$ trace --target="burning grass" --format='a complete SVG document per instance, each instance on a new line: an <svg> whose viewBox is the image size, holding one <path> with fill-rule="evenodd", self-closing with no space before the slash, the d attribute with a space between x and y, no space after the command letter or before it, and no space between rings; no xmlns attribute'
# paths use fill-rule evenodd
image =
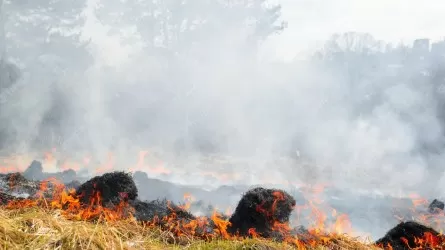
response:
<svg viewBox="0 0 445 250"><path fill-rule="evenodd" d="M295 247L285 243L279 243L263 239L233 239L229 240L219 239L208 241L192 237L176 237L170 232L162 230L158 227L147 227L132 219L126 219L114 221L107 221L102 218L93 223L85 221L76 221L68 219L58 210L50 210L38 207L17 209L0 209L0 222L1 232L0 243L3 249L185 249L295 249ZM358 241L338 236L331 244L324 246L307 247L307 249L378 249L363 244Z"/></svg>
<svg viewBox="0 0 445 250"><path fill-rule="evenodd" d="M165 200L141 201L137 199L137 189L131 177L123 172L114 172L95 177L74 189L69 190L55 179L46 180L34 185L38 189L32 197L25 199L6 196L9 200L0 210L2 232L1 243L7 249L171 249L179 248L200 249L378 249L370 241L366 244L344 234L345 224L349 228L349 219L344 216L336 216L337 220L331 233L326 228L324 215L316 209L317 223L307 230L303 228L291 228L289 224L289 216L296 206L296 200L283 190L273 189L255 188L245 193L231 218L222 216L216 211L210 217L196 217L187 211L189 204L177 205ZM415 249L445 249L445 238L433 229L414 222L399 224L378 242L390 249L406 249L405 245L410 245ZM19 173L6 177L13 180L8 185L13 188L26 180L22 180Z"/></svg>

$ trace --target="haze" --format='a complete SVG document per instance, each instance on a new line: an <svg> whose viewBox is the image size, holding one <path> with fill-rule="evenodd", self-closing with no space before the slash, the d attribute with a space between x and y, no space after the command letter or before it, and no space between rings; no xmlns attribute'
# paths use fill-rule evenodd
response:
<svg viewBox="0 0 445 250"><path fill-rule="evenodd" d="M278 183L327 183L340 187L392 193L409 192L436 194L443 186L441 165L443 157L442 64L445 51L442 44L445 3L437 1L282 1L282 15L274 20L270 16L279 15L280 11L245 3L257 4L263 1L239 1L230 8L223 2L199 1L108 1L75 1L6 1L3 5L5 36L5 57L12 65L8 70L10 77L2 82L2 147L5 155L12 153L41 155L55 147L59 157L80 159L87 154L98 162L106 161L109 151L116 156L115 169L128 169L137 163L139 151L146 150L158 160L146 164L170 170L169 174L151 172L152 176L195 185ZM428 38L437 45L423 49L422 41L414 50L411 43L417 38ZM225 178L209 177L202 172L217 172ZM260 19L263 26L254 25Z"/></svg>
<svg viewBox="0 0 445 250"><path fill-rule="evenodd" d="M370 33L378 39L396 44L400 42L410 43L417 38L425 37L435 40L440 40L444 37L443 30L445 2L437 0L429 0L425 1L411 0L407 1L397 0L386 1L382 0L369 1L337 0L328 2L317 0L283 0L277 1L283 5L283 19L289 22L289 27L279 37L273 38L267 55L277 60L294 60L295 54L304 53L308 50L313 50L322 45L332 33L353 31Z"/></svg>

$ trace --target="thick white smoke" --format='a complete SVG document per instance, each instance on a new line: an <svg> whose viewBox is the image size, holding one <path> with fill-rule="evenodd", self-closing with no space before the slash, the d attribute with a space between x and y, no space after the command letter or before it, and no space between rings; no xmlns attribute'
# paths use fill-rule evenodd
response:
<svg viewBox="0 0 445 250"><path fill-rule="evenodd" d="M77 7L84 21L75 21L84 41L90 40L85 46L90 58L74 60L81 53L62 42L58 50L48 47L34 47L24 40L23 28L15 24L25 25L25 16L50 30L47 19L31 14L29 9L20 9L10 1L7 6L12 13L5 25L8 36L6 46L10 57L21 63L23 75L1 109L1 113L8 135L4 139L10 143L9 151L46 151L45 147L56 147L65 158L87 155L105 162L110 150L116 154L116 168L127 169L136 162L139 150L157 151L164 167L170 168L173 174L169 178L182 183L207 184L206 177L196 177L201 173L207 171L231 175L226 178L210 184L285 182L333 183L337 186L384 190L390 192L406 191L434 192L443 173L437 170L443 153L433 156L421 152L419 145L432 143L442 136L442 129L437 114L435 101L429 94L432 88L398 72L394 78L386 77L391 60L379 59L372 77L350 79L349 71L330 67L311 57L288 63L274 63L260 59L263 41L252 35L252 25L240 21L239 15L250 15L239 8L217 9L217 5L173 6L164 5L148 14L126 2L114 1L89 1ZM164 25L172 25L164 30L171 33L151 35L152 40L147 40L147 33L156 33ZM260 18L271 14L251 9L253 18ZM432 176L437 176L436 184L426 187L423 183ZM225 157L225 162L204 162L210 157ZM54 22L67 19L54 13ZM30 53L22 53L16 46L30 49ZM357 62L367 63L368 57Z"/></svg>

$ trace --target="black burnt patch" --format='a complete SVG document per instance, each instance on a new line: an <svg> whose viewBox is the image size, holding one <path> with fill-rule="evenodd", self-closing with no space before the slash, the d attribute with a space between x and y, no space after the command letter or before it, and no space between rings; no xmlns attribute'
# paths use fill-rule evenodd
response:
<svg viewBox="0 0 445 250"><path fill-rule="evenodd" d="M112 204L116 205L121 201L128 201L135 200L138 195L138 191L131 175L127 173L121 172L111 172L93 178L84 183L77 188L76 193L79 198L82 204L89 204L89 202L96 198L96 195L100 197L102 204Z"/></svg>

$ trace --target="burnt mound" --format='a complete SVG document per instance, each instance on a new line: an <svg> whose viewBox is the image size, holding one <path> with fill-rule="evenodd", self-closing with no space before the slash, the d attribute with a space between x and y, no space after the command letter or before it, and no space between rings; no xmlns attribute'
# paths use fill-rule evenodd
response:
<svg viewBox="0 0 445 250"><path fill-rule="evenodd" d="M31 180L40 180L44 179L44 175L43 170L42 163L36 160L33 160L26 170L23 173L23 175L26 179Z"/></svg>
<svg viewBox="0 0 445 250"><path fill-rule="evenodd" d="M170 202L165 199L161 200L159 199L157 200L149 201L145 201L135 200L130 202L130 205L136 210L134 215L136 219L140 221L147 222L151 221L155 219L155 217L161 218L175 214L177 220L193 220L197 218L190 213L176 205Z"/></svg>
<svg viewBox="0 0 445 250"><path fill-rule="evenodd" d="M263 237L268 238L273 238L280 240L282 235L274 229L275 223L289 224L289 218L294 206L296 205L295 199L285 191L276 189L268 189L257 187L246 192L242 197L229 221L231 224L228 228L228 232L232 234L237 234L241 236L249 236L249 229L254 228L256 232Z"/></svg>
<svg viewBox="0 0 445 250"><path fill-rule="evenodd" d="M384 248L385 249L402 250L422 247L422 249L428 249L430 248L424 248L426 245L420 245L416 243L416 239L420 239L426 237L428 233L430 236L435 238L439 240L440 236L438 232L431 228L413 221L406 222L402 222L387 232L384 237L376 241L376 245Z"/></svg>
<svg viewBox="0 0 445 250"><path fill-rule="evenodd" d="M440 201L441 200L434 199L429 205L428 209L430 213L437 213L444 210L445 206L444 202Z"/></svg>
<svg viewBox="0 0 445 250"><path fill-rule="evenodd" d="M46 180L51 178L55 178L55 179L64 183L68 183L73 181L79 179L76 172L72 169L68 169L61 172L50 173L44 172L43 171L42 163L39 161L35 160L34 159L25 171L24 171L22 175L27 179L33 181L39 181Z"/></svg>
<svg viewBox="0 0 445 250"><path fill-rule="evenodd" d="M123 172L117 172L106 173L100 176L94 177L81 185L77 188L76 193L78 195L79 199L82 204L89 204L90 201L94 199L95 195L99 192L101 199L101 204L112 204L116 205L121 201L128 201L135 200L138 195L138 191L134 181L130 174Z"/></svg>

